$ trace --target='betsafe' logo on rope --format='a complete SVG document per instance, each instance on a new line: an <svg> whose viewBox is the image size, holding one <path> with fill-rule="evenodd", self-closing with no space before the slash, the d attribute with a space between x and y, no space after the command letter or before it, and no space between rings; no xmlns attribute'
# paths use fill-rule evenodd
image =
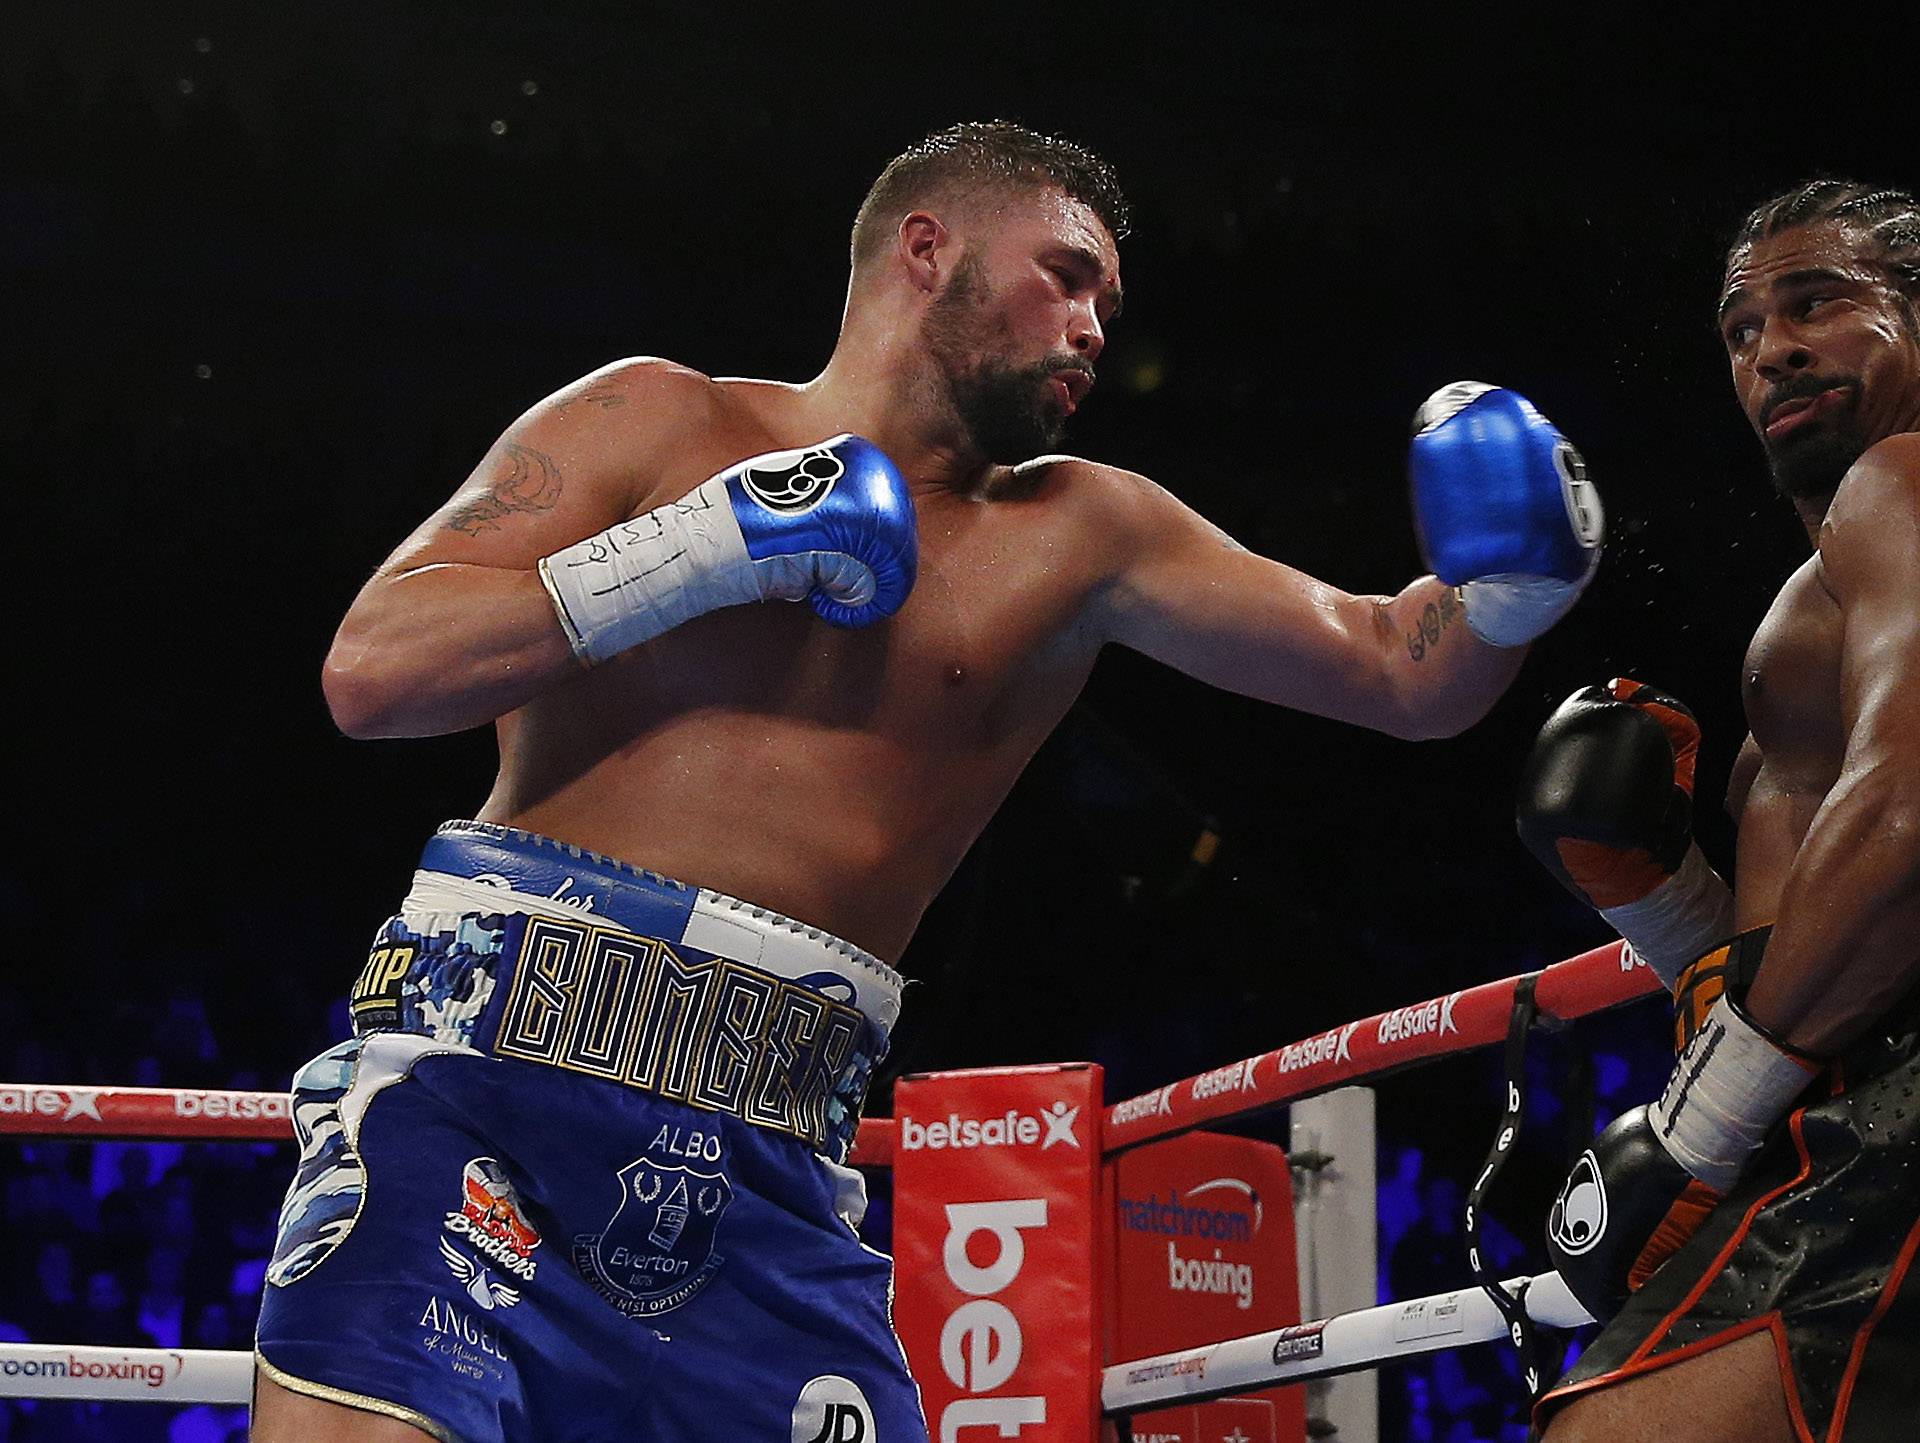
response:
<svg viewBox="0 0 1920 1443"><path fill-rule="evenodd" d="M1225 1093L1251 1091L1256 1083L1255 1072L1261 1058L1257 1057L1235 1062L1199 1075L1193 1079L1190 1090L1191 1098L1196 1101Z"/></svg>
<svg viewBox="0 0 1920 1443"><path fill-rule="evenodd" d="M14 1115L47 1117L67 1121L83 1117L103 1122L99 1109L98 1089L85 1088L69 1089L26 1086L22 1087L0 1087L0 1116Z"/></svg>
<svg viewBox="0 0 1920 1443"><path fill-rule="evenodd" d="M1346 1063L1351 1061L1350 1040L1360 1023L1355 1021L1305 1040L1285 1045L1278 1055L1277 1072L1285 1074L1323 1063Z"/></svg>
<svg viewBox="0 0 1920 1443"><path fill-rule="evenodd" d="M1459 1032L1453 1014L1462 992L1456 992L1444 998L1413 1006L1397 1009L1384 1015L1378 1025L1377 1040L1382 1045L1432 1034L1439 1036Z"/></svg>
<svg viewBox="0 0 1920 1443"><path fill-rule="evenodd" d="M967 1150L980 1148L1039 1145L1042 1151L1059 1144L1080 1148L1075 1126L1080 1109L1059 1100L1035 1114L1026 1114L1010 1109L1004 1115L985 1119L961 1117L951 1112L947 1119L924 1123L907 1116L900 1120L899 1146L904 1150Z"/></svg>
<svg viewBox="0 0 1920 1443"><path fill-rule="evenodd" d="M1154 1091L1116 1104L1112 1109L1111 1120L1114 1125L1122 1125L1147 1117L1172 1114L1171 1097L1178 1083L1169 1083Z"/></svg>
<svg viewBox="0 0 1920 1443"><path fill-rule="evenodd" d="M175 1115L181 1117L204 1117L210 1119L284 1119L290 1117L290 1099L288 1095L216 1090L177 1092L174 1097Z"/></svg>

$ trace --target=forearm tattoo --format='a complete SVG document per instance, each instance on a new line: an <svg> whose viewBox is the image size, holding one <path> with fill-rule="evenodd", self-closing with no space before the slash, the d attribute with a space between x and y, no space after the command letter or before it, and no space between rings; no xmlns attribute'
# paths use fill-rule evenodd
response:
<svg viewBox="0 0 1920 1443"><path fill-rule="evenodd" d="M1410 659L1417 663L1423 661L1447 631L1464 618L1464 606L1457 589L1450 589L1442 594L1438 601L1428 603L1422 610L1417 625L1406 633L1406 642Z"/></svg>
<svg viewBox="0 0 1920 1443"><path fill-rule="evenodd" d="M552 458L545 453L509 442L503 448L506 463L486 493L457 509L446 522L446 528L474 537L486 530L497 530L500 519L515 512L537 513L549 510L558 502L563 490L563 478Z"/></svg>

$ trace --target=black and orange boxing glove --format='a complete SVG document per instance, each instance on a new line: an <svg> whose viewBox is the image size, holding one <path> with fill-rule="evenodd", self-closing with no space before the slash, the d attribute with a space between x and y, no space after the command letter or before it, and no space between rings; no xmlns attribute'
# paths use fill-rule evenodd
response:
<svg viewBox="0 0 1920 1443"><path fill-rule="evenodd" d="M1643 683L1617 678L1602 686L1588 686L1568 697L1546 721L1525 763L1517 799L1518 835L1544 866L1577 896L1596 909L1672 991L1681 970L1733 931L1733 895L1692 840L1693 776L1701 734L1695 718L1681 702Z"/></svg>
<svg viewBox="0 0 1920 1443"><path fill-rule="evenodd" d="M1729 990L1714 1003L1684 1049L1663 1093L1654 1104L1631 1109L1607 1128L1575 1165L1551 1211L1547 1229L1549 1255L1569 1289L1597 1320L1605 1321L1695 1233L1736 1182L1782 1117L1819 1071L1821 1063L1776 1039L1747 1015L1736 992Z"/></svg>

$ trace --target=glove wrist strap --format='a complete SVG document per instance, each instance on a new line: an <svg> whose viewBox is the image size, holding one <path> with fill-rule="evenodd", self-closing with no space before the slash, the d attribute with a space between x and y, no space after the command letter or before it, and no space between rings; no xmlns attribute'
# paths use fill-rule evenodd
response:
<svg viewBox="0 0 1920 1443"><path fill-rule="evenodd" d="M1695 844L1690 844L1678 870L1658 887L1637 901L1599 910L1601 915L1672 992L1684 968L1732 935L1735 929L1733 893Z"/></svg>
<svg viewBox="0 0 1920 1443"><path fill-rule="evenodd" d="M1782 1045L1746 1016L1728 995L1716 1003L1682 1054L1663 1094L1649 1111L1649 1123L1666 1150L1693 1176L1720 1193L1727 1193L1775 1125L1817 1072L1820 1064Z"/></svg>
<svg viewBox="0 0 1920 1443"><path fill-rule="evenodd" d="M1599 553L1595 548L1584 574L1574 580L1523 574L1495 574L1468 581L1459 589L1469 629L1486 644L1503 648L1525 645L1547 631L1575 604L1597 568Z"/></svg>

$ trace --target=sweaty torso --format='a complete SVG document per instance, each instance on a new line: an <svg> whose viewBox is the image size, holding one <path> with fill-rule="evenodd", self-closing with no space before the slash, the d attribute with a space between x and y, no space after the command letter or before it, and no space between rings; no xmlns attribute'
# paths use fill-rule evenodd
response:
<svg viewBox="0 0 1920 1443"><path fill-rule="evenodd" d="M1838 778L1846 745L1840 706L1841 616L1839 605L1821 582L1817 555L1796 571L1779 593L1748 648L1743 678L1745 707L1751 735L1740 771L1758 765L1738 814L1738 852L1735 889L1738 925L1744 928L1774 921L1788 871L1816 813Z"/></svg>
<svg viewBox="0 0 1920 1443"><path fill-rule="evenodd" d="M1088 614L1107 569L1108 542L1090 522L1086 488L1101 480L1100 468L1062 461L1003 474L980 496L914 485L920 553L918 582L894 618L857 632L830 628L802 604L775 602L713 611L566 683L499 721L500 772L480 818L530 829L784 912L895 961L934 895L1082 686L1100 645ZM747 456L819 440L793 423L790 390L756 383L713 383L704 421L665 460L650 458L661 502Z"/></svg>

